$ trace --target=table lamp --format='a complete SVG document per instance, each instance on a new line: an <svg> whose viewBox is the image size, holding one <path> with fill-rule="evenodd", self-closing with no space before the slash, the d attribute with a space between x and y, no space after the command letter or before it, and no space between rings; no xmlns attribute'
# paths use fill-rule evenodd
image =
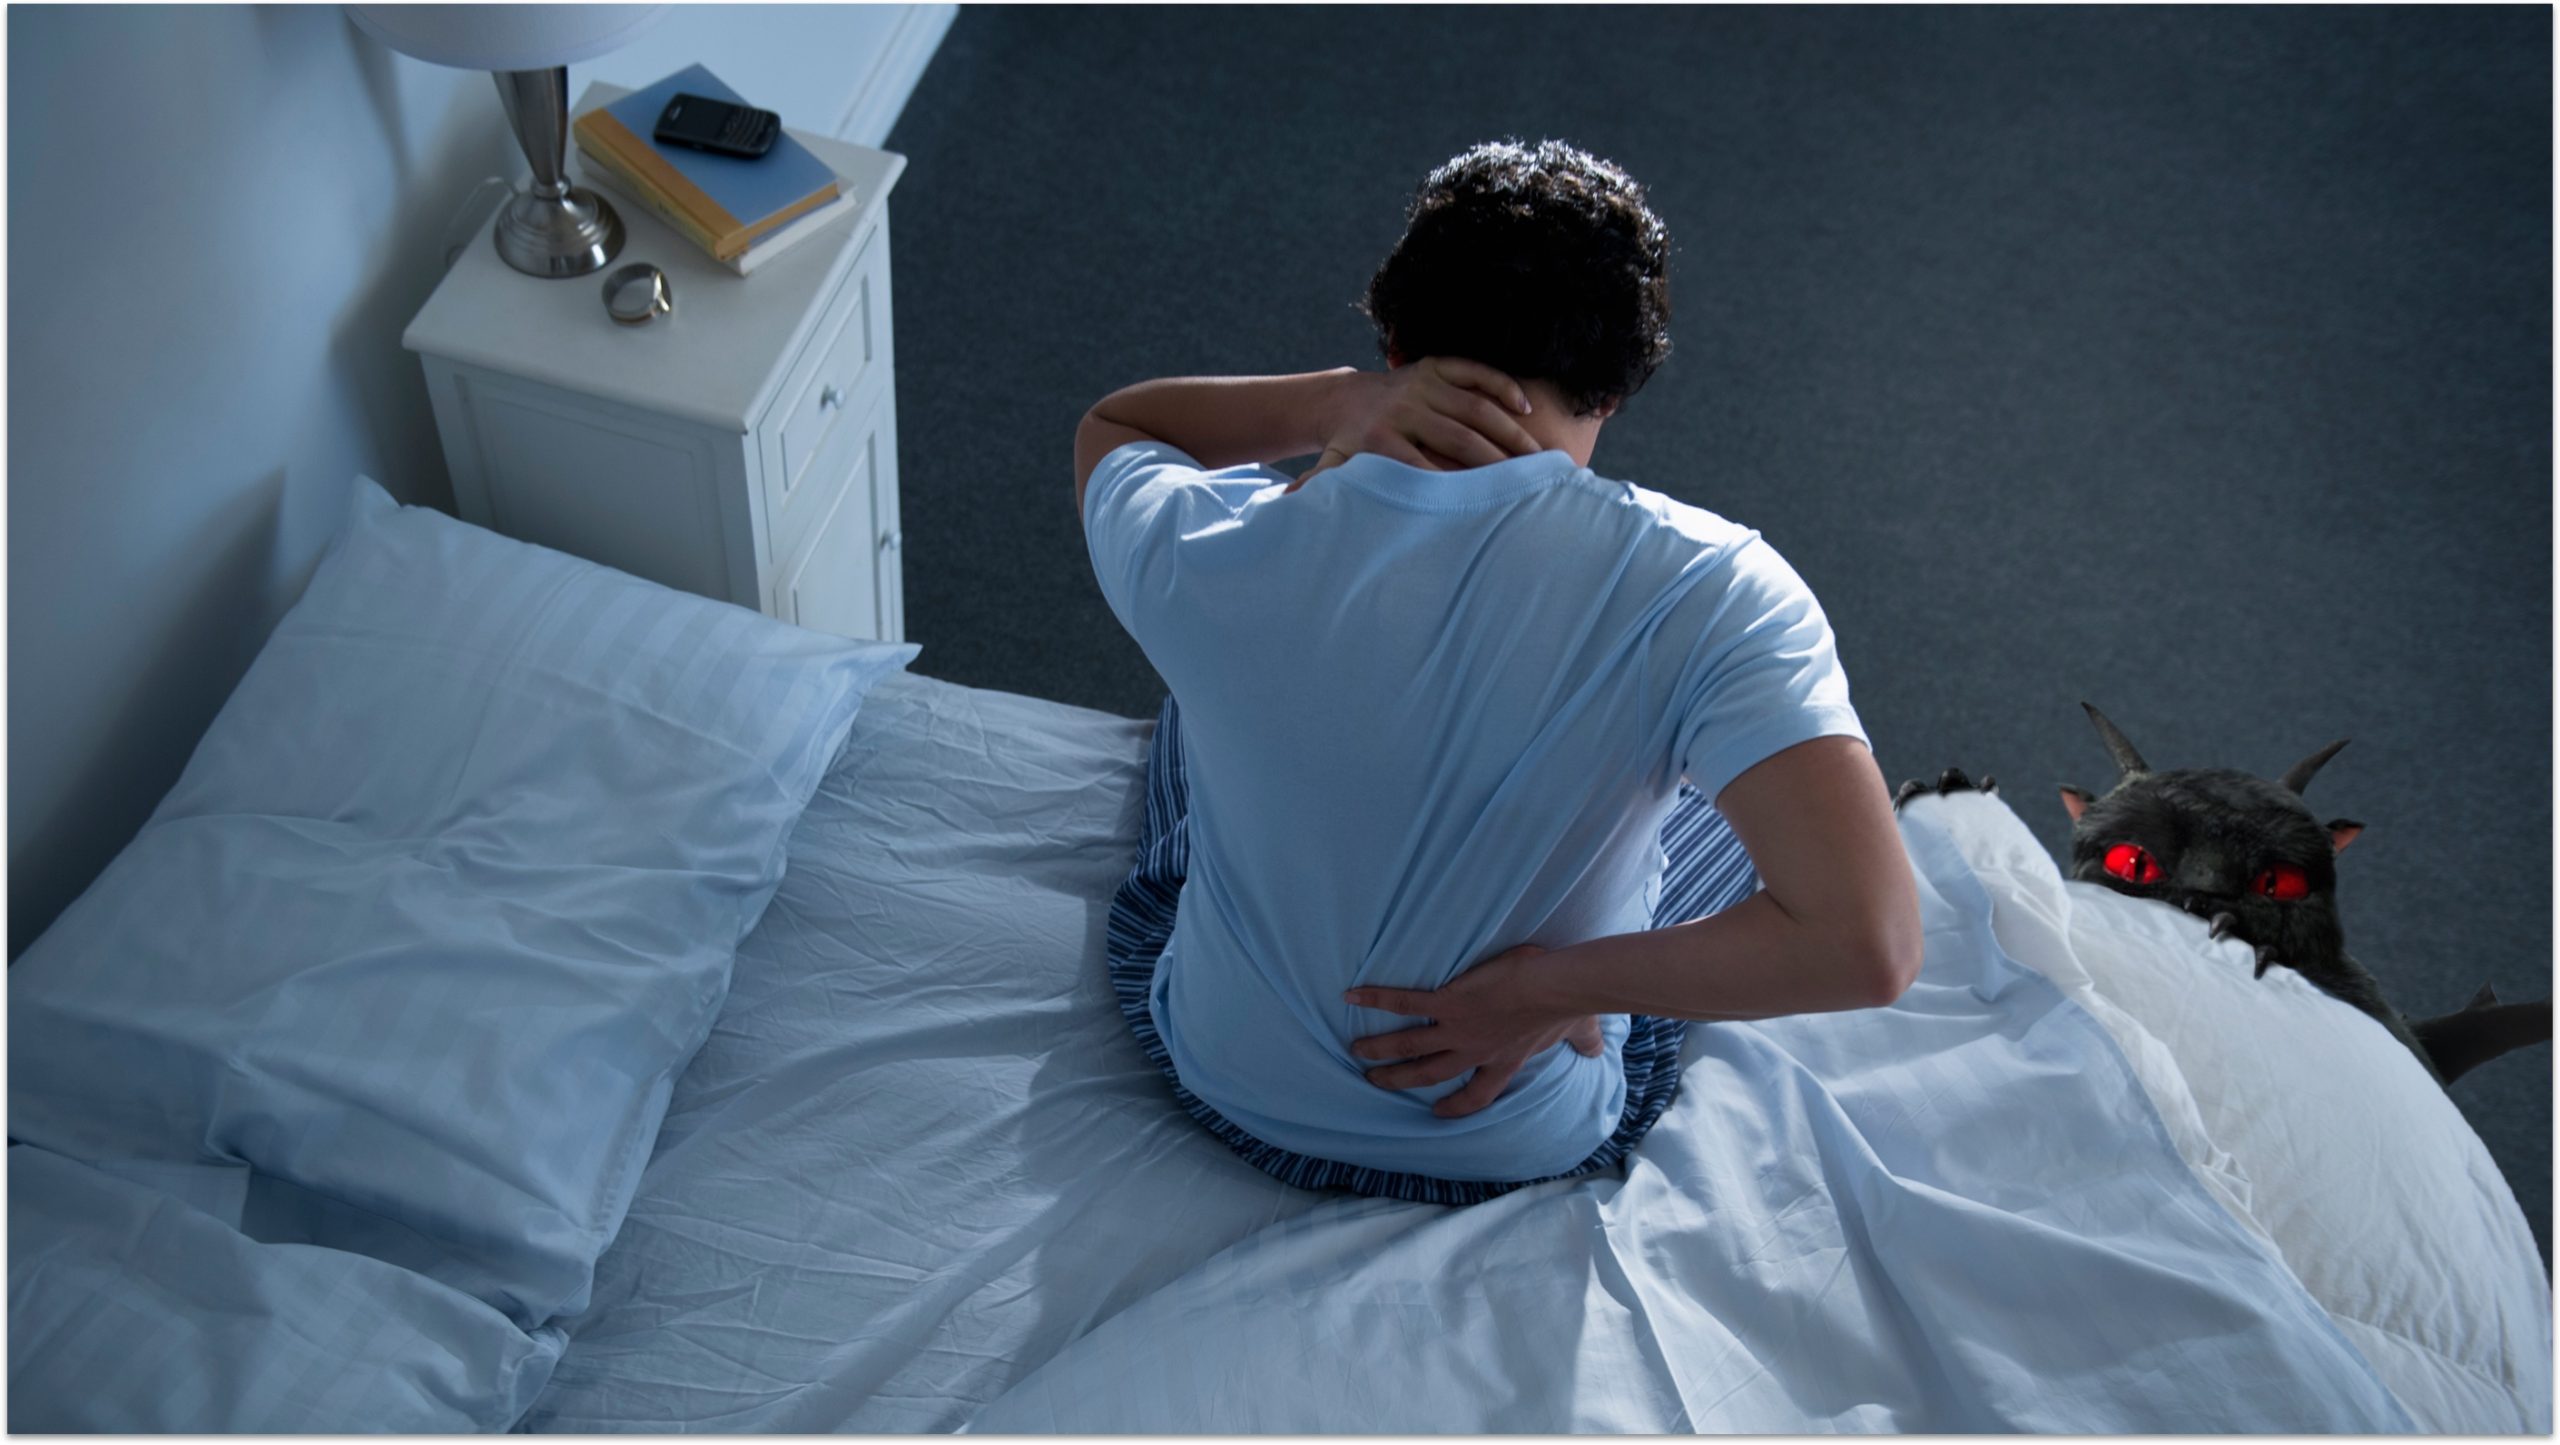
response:
<svg viewBox="0 0 2560 1445"><path fill-rule="evenodd" d="M659 20L667 5L575 4L451 4L447 5L348 5L343 7L359 28L395 51L438 65L491 71L517 138L532 169L533 183L501 208L495 228L495 247L509 266L531 275L556 279L591 274L611 262L623 245L622 220L600 195L568 183L565 166L568 125L567 65L616 49Z"/></svg>

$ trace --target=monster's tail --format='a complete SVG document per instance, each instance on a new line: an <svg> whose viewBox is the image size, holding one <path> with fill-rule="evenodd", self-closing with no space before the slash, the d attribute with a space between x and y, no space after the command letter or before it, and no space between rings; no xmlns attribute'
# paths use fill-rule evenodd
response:
<svg viewBox="0 0 2560 1445"><path fill-rule="evenodd" d="M2460 1011L2413 1022L2411 1027L2425 1046L2443 1083L2448 1086L2465 1072L2514 1050L2553 1040L2551 1000L2514 1004L2499 1004L2492 987L2486 984Z"/></svg>

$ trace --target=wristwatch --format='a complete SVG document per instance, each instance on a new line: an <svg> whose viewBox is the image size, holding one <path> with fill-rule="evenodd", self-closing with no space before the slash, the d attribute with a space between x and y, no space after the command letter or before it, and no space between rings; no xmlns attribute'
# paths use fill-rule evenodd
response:
<svg viewBox="0 0 2560 1445"><path fill-rule="evenodd" d="M660 314L672 312L672 288L664 272L654 264L644 262L623 267L610 274L604 282L603 297L607 311L615 322L631 326L644 325Z"/></svg>

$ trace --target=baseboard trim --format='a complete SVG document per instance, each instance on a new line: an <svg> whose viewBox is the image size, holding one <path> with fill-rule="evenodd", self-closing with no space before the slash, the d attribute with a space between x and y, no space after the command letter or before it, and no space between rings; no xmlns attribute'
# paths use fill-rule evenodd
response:
<svg viewBox="0 0 2560 1445"><path fill-rule="evenodd" d="M958 4L914 4L902 6L896 26L833 132L837 138L880 149L957 14Z"/></svg>

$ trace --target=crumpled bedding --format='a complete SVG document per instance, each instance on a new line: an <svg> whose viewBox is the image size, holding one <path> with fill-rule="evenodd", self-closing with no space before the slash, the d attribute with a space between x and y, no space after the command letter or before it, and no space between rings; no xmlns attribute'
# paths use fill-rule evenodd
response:
<svg viewBox="0 0 2560 1445"><path fill-rule="evenodd" d="M2461 1424L2413 1418L2268 1243L2182 1161L2145 1088L2090 1013L1997 947L1986 892L1943 827L1905 819L1930 925L1924 976L1896 1008L1692 1028L1686 1090L1620 1178L1560 1181L1464 1210L1296 1190L1249 1167L1183 1116L1119 1019L1101 960L1104 913L1136 837L1147 723L905 675L880 684L793 839L785 883L742 951L722 1018L679 1084L639 1192L550 1383L518 1427L530 1430L1268 1432L2447 1430Z"/></svg>
<svg viewBox="0 0 2560 1445"><path fill-rule="evenodd" d="M1921 978L1894 1007L1696 1028L1681 1096L1621 1180L1505 1197L1454 1215L1335 1205L1258 1234L1109 1321L971 1418L971 1432L1700 1432L2379 1433L2416 1425L2265 1241L2236 1222L2191 1176L2114 1044L2092 1017L1996 945L1988 898L1941 827L1904 819L1927 941Z"/></svg>
<svg viewBox="0 0 2560 1445"><path fill-rule="evenodd" d="M945 1432L1077 1337L1236 1240L1321 1202L1249 1167L1180 1112L1116 1012L1101 953L1108 898L1134 853L1149 724L906 674L878 685L792 839L784 883L741 950L721 1018L678 1086L622 1232L600 1260L590 1307L564 1322L572 1343L520 1428L532 1430Z"/></svg>

